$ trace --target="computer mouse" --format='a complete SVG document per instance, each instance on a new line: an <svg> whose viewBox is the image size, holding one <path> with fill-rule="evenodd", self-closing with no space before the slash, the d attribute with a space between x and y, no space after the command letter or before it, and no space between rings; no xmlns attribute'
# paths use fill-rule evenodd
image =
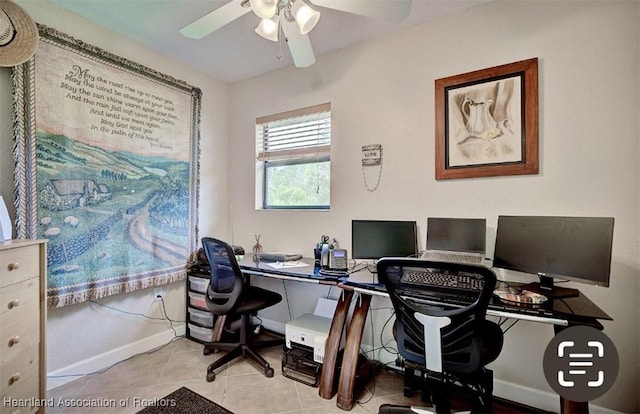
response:
<svg viewBox="0 0 640 414"><path fill-rule="evenodd" d="M508 293L515 295L519 295L521 293L521 289L517 287L513 287L511 286L507 288Z"/></svg>

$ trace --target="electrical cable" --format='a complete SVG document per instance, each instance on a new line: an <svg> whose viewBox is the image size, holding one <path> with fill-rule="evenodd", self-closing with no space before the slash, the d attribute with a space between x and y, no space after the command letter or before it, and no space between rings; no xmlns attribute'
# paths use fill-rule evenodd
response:
<svg viewBox="0 0 640 414"><path fill-rule="evenodd" d="M505 329L503 330L503 334L505 334L515 325L519 322L519 319L515 319L514 322Z"/></svg>
<svg viewBox="0 0 640 414"><path fill-rule="evenodd" d="M329 284L329 288L327 292L326 299L330 299L330 295L332 286L330 285Z"/></svg>
<svg viewBox="0 0 640 414"><path fill-rule="evenodd" d="M397 358L400 354L399 351L395 348L387 348L386 344L382 341L382 336L387 325L393 318L395 315L395 310L392 309L393 311L387 320L384 324L381 330L380 336L381 340L381 347L387 352L391 354L395 354Z"/></svg>
<svg viewBox="0 0 640 414"><path fill-rule="evenodd" d="M99 374L106 372L112 368L135 357L142 355L149 355L154 353L165 347L175 341L184 338L184 335L178 335L173 338L168 342L164 344L152 349L148 351L138 353L133 355L129 357L116 362L106 367L99 370L94 371L87 373L72 374L56 375L47 375L47 378L55 378L76 377L87 376Z"/></svg>
<svg viewBox="0 0 640 414"><path fill-rule="evenodd" d="M187 322L183 320L178 321L176 320L172 320L168 317L164 318L153 317L140 313L131 312L120 309L101 303L94 300L87 300L87 301L101 306L121 313L136 316L140 316L152 320L169 320L173 322ZM159 298L162 300L162 305L164 309L164 302L162 297ZM166 309L165 311L165 317L166 315Z"/></svg>
<svg viewBox="0 0 640 414"><path fill-rule="evenodd" d="M290 303L286 286L285 280L283 279L282 278L282 282L284 290L286 300L287 304L288 314L289 312L290 321L292 321L293 320Z"/></svg>
<svg viewBox="0 0 640 414"><path fill-rule="evenodd" d="M187 322L185 321L176 321L168 317L164 303L164 299L160 296L164 318L151 317L147 315L139 313L131 312L120 309L92 300L87 301L104 307L124 314L143 317L152 320L169 320L170 326L174 333L174 337L168 342L148 351L137 353L129 357L116 362L102 369L86 373L55 375L47 375L47 378L81 377L99 374L106 372L116 366L137 356L144 355L148 355L156 352L175 341L184 337L184 335L178 335L177 332L173 326L173 322Z"/></svg>
<svg viewBox="0 0 640 414"><path fill-rule="evenodd" d="M161 295L160 297L163 313L165 317L169 322L170 329L174 332L174 337L176 337L179 335L173 326L173 321L172 319L168 317L165 306L164 299Z"/></svg>

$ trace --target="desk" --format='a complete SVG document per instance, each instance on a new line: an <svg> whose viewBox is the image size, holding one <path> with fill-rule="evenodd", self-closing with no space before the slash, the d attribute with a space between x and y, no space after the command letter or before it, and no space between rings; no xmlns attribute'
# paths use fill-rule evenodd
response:
<svg viewBox="0 0 640 414"><path fill-rule="evenodd" d="M322 398L330 399L337 393L337 406L344 410L351 410L356 398L355 391L360 388L356 383L359 356L362 337L371 299L374 295L388 297L385 287L381 285L340 281L324 277L318 273L319 269L313 265L313 259L302 259L308 265L301 267L275 267L263 262L255 262L250 258L246 258L238 263L245 274L300 282L339 286L343 291L335 311L326 345L324 361L319 386L319 394ZM555 334L569 326L586 325L604 329L599 320L613 319L591 301L588 297L581 293L577 297L549 300L545 304L533 306L525 304L508 304L494 297L487 312L488 316L524 320L554 325ZM360 294L360 300L356 303L346 335L344 351L337 391L334 386L334 380L340 343L351 301L355 293ZM560 398L561 413L588 412L588 403L576 403Z"/></svg>
<svg viewBox="0 0 640 414"><path fill-rule="evenodd" d="M578 297L558 299L550 299L542 305L514 304L503 302L497 297L493 297L486 315L507 318L525 320L553 325L556 334L566 327L580 325L592 326L598 329L604 329L599 320L612 320L612 318L580 292ZM345 282L338 285L343 289L357 292L362 296L361 307L357 316L355 310L352 318L361 318L356 327L351 329L354 324L353 319L348 333L345 345L345 359L360 349L364 324L372 295L389 297L383 285L370 285ZM350 410L354 404L355 374L356 367L347 366L343 363L339 382L337 404L341 409ZM588 402L580 403L566 400L560 397L561 413L588 413ZM508 283L513 286L518 284Z"/></svg>
<svg viewBox="0 0 640 414"><path fill-rule="evenodd" d="M332 319L331 329L326 342L325 353L319 385L319 395L324 398L330 399L335 395L334 380L341 340L352 297L354 291L343 290ZM251 257L246 257L238 263L245 274L306 283L312 283L333 286L337 286L339 281L334 278L328 278L319 274L319 267L314 265L314 259L304 258L300 261L308 265L300 267L274 267L270 263L255 261ZM214 335L222 328L216 325L214 329ZM363 323L366 318L366 310L362 319ZM343 364L347 358L343 358ZM222 326L225 321L221 321ZM356 353L356 361L358 356Z"/></svg>

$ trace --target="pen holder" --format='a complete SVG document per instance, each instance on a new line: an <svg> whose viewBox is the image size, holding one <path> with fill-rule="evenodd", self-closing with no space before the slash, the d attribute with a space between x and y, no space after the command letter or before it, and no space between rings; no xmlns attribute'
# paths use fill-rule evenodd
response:
<svg viewBox="0 0 640 414"><path fill-rule="evenodd" d="M321 253L321 249L317 248L314 248L314 255L315 265L318 266L320 265Z"/></svg>

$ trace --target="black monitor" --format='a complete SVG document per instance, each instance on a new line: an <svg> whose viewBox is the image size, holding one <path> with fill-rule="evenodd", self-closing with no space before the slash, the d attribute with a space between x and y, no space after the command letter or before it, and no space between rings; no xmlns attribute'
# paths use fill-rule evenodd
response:
<svg viewBox="0 0 640 414"><path fill-rule="evenodd" d="M563 217L541 216L498 216L493 266L506 269L536 274L540 277L540 283L529 284L524 288L552 297L576 296L578 292L574 289L560 288L552 284L554 278L571 280L584 283L607 287L609 283L614 219L602 217Z"/></svg>
<svg viewBox="0 0 640 414"><path fill-rule="evenodd" d="M427 220L427 227L426 246L427 250L440 250L461 252L478 253L484 254L486 242L486 219L474 218L452 218L430 217Z"/></svg>
<svg viewBox="0 0 640 414"><path fill-rule="evenodd" d="M352 220L352 257L355 259L379 259L383 257L405 257L416 255L418 250L417 245L417 226L416 221L365 220Z"/></svg>

